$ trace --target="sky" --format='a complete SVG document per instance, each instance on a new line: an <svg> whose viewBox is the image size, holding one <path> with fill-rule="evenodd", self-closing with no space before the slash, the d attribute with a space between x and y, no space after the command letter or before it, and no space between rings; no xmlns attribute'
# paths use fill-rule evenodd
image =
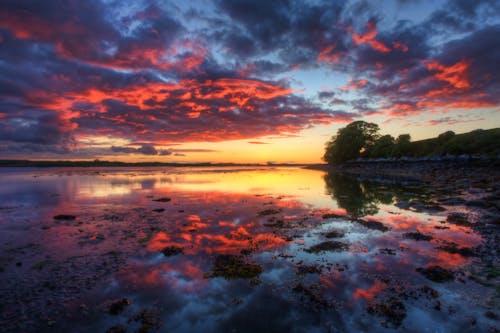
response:
<svg viewBox="0 0 500 333"><path fill-rule="evenodd" d="M316 163L321 161L326 141L349 122L360 120L378 123L382 134L398 135L408 132L414 140L432 137L448 130L459 132L500 127L500 1L444 0L319 1L269 0L158 1L96 0L1 0L0 5L0 159L93 159L126 161L276 163Z"/></svg>

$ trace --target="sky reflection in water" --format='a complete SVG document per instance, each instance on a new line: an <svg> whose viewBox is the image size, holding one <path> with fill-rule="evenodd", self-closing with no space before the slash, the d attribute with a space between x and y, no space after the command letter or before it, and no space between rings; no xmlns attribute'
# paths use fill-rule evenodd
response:
<svg viewBox="0 0 500 333"><path fill-rule="evenodd" d="M471 325L470 315L483 310L475 295L486 295L489 290L457 276L456 281L440 284L428 280L415 268L436 265L458 272L474 259L449 250L450 244L458 248L475 248L482 239L468 227L445 222L448 211L463 210L462 206L446 207L447 211L400 209L393 204L414 199L425 202L431 200L425 188L366 183L317 171L292 168L147 169L115 169L5 170L0 175L0 219L3 273L0 277L8 288L30 288L43 285L35 296L21 292L17 299L4 288L5 308L14 313L19 310L19 299L34 297L30 305L23 305L22 309L51 317L62 299L70 320L58 319L47 331L70 328L75 332L92 330L103 331L116 324L137 328L141 323L129 319L142 310L154 311L160 319L162 330L180 332L205 331L221 332L290 331L302 332L347 331L383 331L398 327L411 331L440 330L459 330L471 326L486 327L482 319ZM217 257L224 254L241 256L245 262L261 265L263 270L258 279L227 279L209 277ZM119 316L112 316L101 310L109 299L128 297L132 303ZM391 304L397 308L397 297L403 303L404 318L377 313L377 304ZM306 250L324 241L342 242L348 249L315 253ZM169 245L183 248L184 254L166 257L160 251ZM73 285L63 278L69 274L78 287L84 279L89 286L71 292ZM425 240L416 240L406 237L407 232L418 232L433 238ZM77 217L72 221L55 221L52 216L71 213ZM65 289L63 295L43 286L51 279L55 279L56 290ZM388 231L367 227L366 221L381 223ZM33 277L14 286L11 281L27 275ZM440 295L438 300L428 296L428 285ZM330 239L326 234L336 230L341 237ZM32 269L40 262L46 262L45 269ZM14 258L23 262L23 266L15 268ZM172 198L169 202L153 201L165 197ZM87 267L75 268L83 259ZM82 316L81 303L89 307ZM50 307L42 304L51 299Z"/></svg>

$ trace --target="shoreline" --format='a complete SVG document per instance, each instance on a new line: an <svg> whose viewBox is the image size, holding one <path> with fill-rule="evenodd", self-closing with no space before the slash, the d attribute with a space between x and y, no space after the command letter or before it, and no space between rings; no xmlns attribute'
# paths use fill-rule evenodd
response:
<svg viewBox="0 0 500 333"><path fill-rule="evenodd" d="M477 159L463 159L421 160L359 161L348 162L336 165L320 164L305 166L306 169L318 170L352 176L363 180L403 182L407 181L414 182L423 182L428 183L438 181L448 181L452 179L476 179L480 178L485 181L498 181L500 177L500 159L496 158L479 158Z"/></svg>

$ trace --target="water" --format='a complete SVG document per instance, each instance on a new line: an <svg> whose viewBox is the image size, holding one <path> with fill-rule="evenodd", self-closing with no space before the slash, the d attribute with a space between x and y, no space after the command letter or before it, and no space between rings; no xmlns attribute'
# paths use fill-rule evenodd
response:
<svg viewBox="0 0 500 333"><path fill-rule="evenodd" d="M482 261L471 253L484 240L470 225L481 218L481 212L466 207L458 200L475 194L412 185L402 186L358 181L318 171L295 168L192 168L0 169L0 251L1 325L4 331L70 332L105 332L113 326L122 326L132 332L139 329L166 332L381 332L398 330L412 332L488 331L498 323L486 316L498 294L494 287L471 278L474 265ZM444 282L429 280L418 268L438 266L452 273ZM468 223L447 222L447 216L454 212L467 214ZM110 314L110 305L123 298L131 303ZM183 252L167 256L161 252L166 248ZM452 205L436 204L450 197L457 201ZM53 219L59 214L74 215L74 219ZM329 248L324 251L313 246L321 244Z"/></svg>

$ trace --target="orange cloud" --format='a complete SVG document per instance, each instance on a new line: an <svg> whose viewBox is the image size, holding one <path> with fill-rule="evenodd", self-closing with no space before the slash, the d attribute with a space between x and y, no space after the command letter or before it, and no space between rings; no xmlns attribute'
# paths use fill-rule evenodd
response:
<svg viewBox="0 0 500 333"><path fill-rule="evenodd" d="M338 62L340 55L340 53L333 53L334 48L335 50L335 45L332 45L327 47L320 52L317 57L317 60L321 62L334 62L332 63Z"/></svg>
<svg viewBox="0 0 500 333"><path fill-rule="evenodd" d="M352 35L355 45L366 44L370 45L373 49L383 53L387 53L391 51L391 49L381 42L375 39L378 33L376 28L375 23L370 21L366 23L367 32L363 34L352 33Z"/></svg>
<svg viewBox="0 0 500 333"><path fill-rule="evenodd" d="M430 61L426 66L428 70L435 72L435 78L442 81L448 82L452 86L459 89L467 89L472 87L467 77L467 71L470 65L465 61L461 61L454 64L450 66L446 66L436 61Z"/></svg>
<svg viewBox="0 0 500 333"><path fill-rule="evenodd" d="M342 91L354 90L358 90L360 88L364 87L368 82L367 80L363 79L355 81L356 80L350 79L349 80L349 84L346 85L341 88Z"/></svg>

